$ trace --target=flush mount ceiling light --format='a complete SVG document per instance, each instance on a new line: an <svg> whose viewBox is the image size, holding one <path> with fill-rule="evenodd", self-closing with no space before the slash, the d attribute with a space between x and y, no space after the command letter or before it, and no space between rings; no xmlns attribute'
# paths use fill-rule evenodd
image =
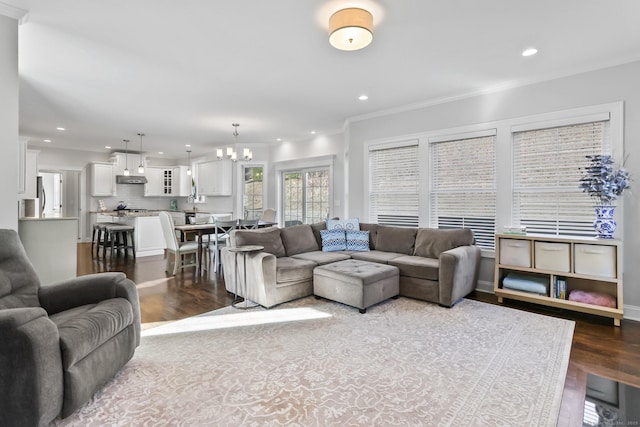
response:
<svg viewBox="0 0 640 427"><path fill-rule="evenodd" d="M346 8L336 12L330 17L329 24L329 41L331 45L337 49L349 51L362 49L370 44L373 38L373 18L370 12L366 10L358 8Z"/></svg>
<svg viewBox="0 0 640 427"><path fill-rule="evenodd" d="M528 48L522 52L522 56L526 57L535 55L539 51L535 48Z"/></svg>
<svg viewBox="0 0 640 427"><path fill-rule="evenodd" d="M144 174L144 170L142 152L142 139L145 134L143 133L139 133L137 134L140 138L140 163L138 167L138 173L140 174Z"/></svg>

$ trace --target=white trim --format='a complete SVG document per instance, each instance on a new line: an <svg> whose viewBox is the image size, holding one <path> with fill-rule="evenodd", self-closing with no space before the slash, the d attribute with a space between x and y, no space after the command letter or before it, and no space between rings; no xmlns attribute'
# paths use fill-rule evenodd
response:
<svg viewBox="0 0 640 427"><path fill-rule="evenodd" d="M263 169L263 210L268 208L268 179L266 171L268 167L267 162L257 161L238 161L236 171L235 190L234 194L236 198L234 202L234 209L236 213L235 217L241 217L244 212L243 206L244 196L244 167L262 167Z"/></svg>
<svg viewBox="0 0 640 427"><path fill-rule="evenodd" d="M28 10L22 9L8 4L0 1L0 15L2 15L18 20L18 23L21 25L27 22L28 18Z"/></svg>
<svg viewBox="0 0 640 427"><path fill-rule="evenodd" d="M325 167L330 166L332 171L336 157L336 155L328 155L308 158L304 159L297 159L278 162L275 163L275 170L278 174L283 171L301 169L305 169L317 167Z"/></svg>
<svg viewBox="0 0 640 427"><path fill-rule="evenodd" d="M447 135L433 136L428 138L428 143L435 143L455 141L467 139L487 137L490 136L497 136L497 128L491 128L487 129L475 131L460 133Z"/></svg>
<svg viewBox="0 0 640 427"><path fill-rule="evenodd" d="M638 321L640 321L640 306L626 305L624 305L623 310L623 315L624 319Z"/></svg>
<svg viewBox="0 0 640 427"><path fill-rule="evenodd" d="M582 124L594 122L606 121L610 121L610 112L605 112L581 116L569 116L553 120L525 123L518 125L511 126L511 133L536 130Z"/></svg>

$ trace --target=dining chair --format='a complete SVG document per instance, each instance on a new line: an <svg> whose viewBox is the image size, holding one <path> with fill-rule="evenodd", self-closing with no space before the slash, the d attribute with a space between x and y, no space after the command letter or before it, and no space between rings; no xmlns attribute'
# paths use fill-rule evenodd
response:
<svg viewBox="0 0 640 427"><path fill-rule="evenodd" d="M173 275L176 275L179 270L191 266L198 266L197 258L198 242L196 241L179 242L176 236L175 228L173 220L169 213L163 211L159 213L161 225L165 241L165 247L167 251L167 255L166 272L168 272L171 264L171 256L173 256ZM185 255L191 255L189 263L185 258Z"/></svg>
<svg viewBox="0 0 640 427"><path fill-rule="evenodd" d="M260 219L260 221L269 222L276 222L276 210L271 208L268 208L264 210Z"/></svg>
<svg viewBox="0 0 640 427"><path fill-rule="evenodd" d="M249 229L254 229L258 228L258 220L256 219L252 220L240 219L239 221L238 219L238 224L237 228L246 230Z"/></svg>
<svg viewBox="0 0 640 427"><path fill-rule="evenodd" d="M209 249L210 255L213 259L213 272L217 272L218 268L221 264L220 257L220 249L226 245L230 232L238 227L238 220L214 220L215 228L215 233L210 236L209 243Z"/></svg>

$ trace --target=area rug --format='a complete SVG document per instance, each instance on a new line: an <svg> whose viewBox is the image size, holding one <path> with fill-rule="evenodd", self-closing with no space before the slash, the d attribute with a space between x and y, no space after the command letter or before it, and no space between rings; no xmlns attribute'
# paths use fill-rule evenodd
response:
<svg viewBox="0 0 640 427"><path fill-rule="evenodd" d="M402 297L370 307L365 315L345 305L309 297L268 310L260 309L241 311L231 307L144 331L141 345L128 365L83 407L66 419L53 422L59 426L399 426L549 426L556 424L570 352L574 323L568 321L465 299L451 309Z"/></svg>

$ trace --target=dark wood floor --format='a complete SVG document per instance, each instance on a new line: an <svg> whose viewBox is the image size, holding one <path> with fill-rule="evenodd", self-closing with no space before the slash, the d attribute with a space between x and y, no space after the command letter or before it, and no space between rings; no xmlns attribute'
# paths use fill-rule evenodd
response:
<svg viewBox="0 0 640 427"><path fill-rule="evenodd" d="M576 321L575 331L558 426L582 426L582 415L587 374L592 373L640 388L640 323L623 319L621 327L614 327L612 320L514 301L505 300L504 306L535 312ZM161 256L144 257L132 262L131 258L125 260L121 257L112 262L92 259L89 244L83 243L78 245L78 275L107 271L121 271L138 284L139 290L143 323L160 322L180 319L220 308L231 304L233 297L226 292L221 274L196 276L194 268L185 269L175 277L170 277L165 271L165 259ZM495 295L476 292L468 298L498 305Z"/></svg>

